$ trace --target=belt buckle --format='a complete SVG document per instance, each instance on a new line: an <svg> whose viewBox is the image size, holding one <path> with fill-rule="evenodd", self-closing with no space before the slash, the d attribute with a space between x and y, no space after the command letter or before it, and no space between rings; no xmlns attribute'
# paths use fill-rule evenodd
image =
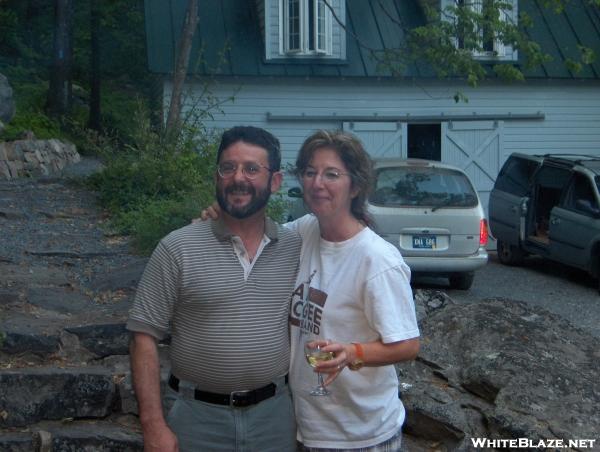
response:
<svg viewBox="0 0 600 452"><path fill-rule="evenodd" d="M253 391L251 390L242 390L238 391L233 391L230 393L229 400L229 406L234 407L243 407L251 405L250 401L244 400L245 401L239 400L236 401L235 397L238 395L246 395L251 392Z"/></svg>

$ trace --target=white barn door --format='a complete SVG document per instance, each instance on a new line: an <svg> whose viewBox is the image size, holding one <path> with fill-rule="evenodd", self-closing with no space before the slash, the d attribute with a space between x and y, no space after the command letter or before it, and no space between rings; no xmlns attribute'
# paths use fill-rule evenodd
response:
<svg viewBox="0 0 600 452"><path fill-rule="evenodd" d="M362 142L366 149L373 158L406 158L407 154L407 124L396 122L343 122L343 130L350 132L357 136Z"/></svg>
<svg viewBox="0 0 600 452"><path fill-rule="evenodd" d="M450 122L442 123L442 148L441 158L442 162L449 163L462 169L467 173L478 192L487 215L489 198L495 180L499 171L500 157L502 153L502 121L466 121L464 122Z"/></svg>

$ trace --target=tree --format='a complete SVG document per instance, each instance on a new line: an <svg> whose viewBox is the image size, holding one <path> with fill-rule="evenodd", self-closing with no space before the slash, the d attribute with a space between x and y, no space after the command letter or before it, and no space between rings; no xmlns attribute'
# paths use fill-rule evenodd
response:
<svg viewBox="0 0 600 452"><path fill-rule="evenodd" d="M91 43L90 64L91 68L90 77L90 90L89 113L88 127L99 132L101 128L101 77L100 54L100 17L99 0L90 0L90 31Z"/></svg>
<svg viewBox="0 0 600 452"><path fill-rule="evenodd" d="M198 0L188 0L186 14L182 33L178 47L177 56L173 78L173 85L166 127L167 134L171 134L178 130L180 124L181 102L183 87L187 73L192 43L195 32L198 22Z"/></svg>
<svg viewBox="0 0 600 452"><path fill-rule="evenodd" d="M359 37L353 36L361 46L367 49L381 67L395 75L401 75L409 64L428 64L440 78L452 76L465 78L471 86L475 86L488 76L494 75L506 80L524 80L524 74L519 66L502 62L492 64L484 59L473 58L478 54L493 54L497 51L494 42L517 50L525 63L523 69L534 67L550 58L528 34L528 29L533 23L526 13L513 14L513 0L455 0L441 10L439 0L418 0L426 14L427 20L424 25L407 30L402 22L378 0L378 6L406 37L398 48L376 49L368 47ZM570 70L576 72L596 58L592 49L579 47L580 57L578 61L566 60ZM560 14L571 0L540 0L543 6ZM335 20L344 28L344 24L336 15L328 0L323 0L332 12ZM600 7L600 0L583 0L596 7ZM456 101L466 99L460 92L455 95Z"/></svg>
<svg viewBox="0 0 600 452"><path fill-rule="evenodd" d="M56 116L61 116L66 114L70 111L72 96L72 71L73 49L72 39L73 25L73 7L72 0L55 0L54 33L54 39L53 60L50 72L49 88L47 102L47 109L50 114Z"/></svg>

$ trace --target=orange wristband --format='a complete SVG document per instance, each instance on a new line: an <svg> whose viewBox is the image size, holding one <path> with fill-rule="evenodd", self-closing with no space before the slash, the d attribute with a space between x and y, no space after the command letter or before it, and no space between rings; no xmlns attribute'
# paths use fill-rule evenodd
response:
<svg viewBox="0 0 600 452"><path fill-rule="evenodd" d="M353 341L352 345L354 345L357 359L364 362L364 350L361 344L359 343L354 343Z"/></svg>
<svg viewBox="0 0 600 452"><path fill-rule="evenodd" d="M350 370L355 371L360 370L364 365L364 351L362 345L358 343L352 343L353 346L354 344L356 355L356 359L352 363L348 363L348 365L347 365Z"/></svg>

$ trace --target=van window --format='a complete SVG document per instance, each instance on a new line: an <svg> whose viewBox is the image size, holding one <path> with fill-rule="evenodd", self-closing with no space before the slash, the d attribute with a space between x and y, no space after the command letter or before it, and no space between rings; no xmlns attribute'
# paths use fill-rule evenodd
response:
<svg viewBox="0 0 600 452"><path fill-rule="evenodd" d="M532 176L538 166L538 162L514 157L507 160L500 172L495 183L495 188L501 191L509 193L520 197L527 195Z"/></svg>
<svg viewBox="0 0 600 452"><path fill-rule="evenodd" d="M477 205L477 196L466 175L455 170L439 168L407 167L386 167L378 170L376 176L376 188L369 201L373 204L403 206L417 206L473 207Z"/></svg>
<svg viewBox="0 0 600 452"><path fill-rule="evenodd" d="M564 208L585 214L588 214L593 211L598 211L598 204L595 197L593 186L590 180L580 174L575 174L569 187L564 202Z"/></svg>

